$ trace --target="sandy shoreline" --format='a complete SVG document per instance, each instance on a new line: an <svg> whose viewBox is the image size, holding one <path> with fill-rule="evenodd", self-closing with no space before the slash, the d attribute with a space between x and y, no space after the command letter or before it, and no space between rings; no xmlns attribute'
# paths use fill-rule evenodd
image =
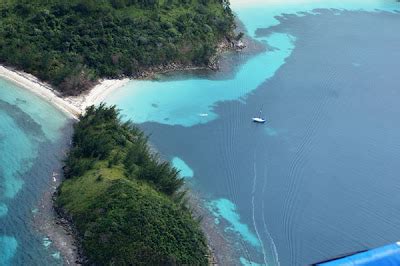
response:
<svg viewBox="0 0 400 266"><path fill-rule="evenodd" d="M128 83L130 79L126 78L122 79L104 79L99 81L99 84L89 90L89 91L85 92L78 96L72 96L61 98L70 105L77 107L81 113L90 105L98 104L106 99L105 98L115 90L123 86Z"/></svg>
<svg viewBox="0 0 400 266"><path fill-rule="evenodd" d="M84 92L78 96L72 96L64 97L47 83L41 81L33 75L4 66L0 64L0 78L3 78L29 91L51 104L71 118L78 119L79 115L83 113L88 106L102 102L110 94L117 89L127 84L131 80L127 78L121 79L110 79L100 80L98 84L89 90ZM52 177L52 183L50 189L44 193L38 205L39 210L34 219L38 229L48 238L52 241L55 248L60 252L64 265L80 265L84 263L86 259L83 255L78 238L71 222L60 215L54 207L53 200L53 196L62 181L62 171L59 172L55 171ZM204 207L204 203L201 197L194 193L189 197L197 215L204 218L201 225L209 243L210 253L210 265L232 265L233 252L227 241L215 226L213 218ZM150 70L139 78L150 78L156 73L163 73L180 70L191 70L205 69L208 67L189 67L173 65L162 68ZM228 46L221 45L218 55L221 55L223 51L228 50ZM216 66L220 64L219 57L216 57Z"/></svg>
<svg viewBox="0 0 400 266"><path fill-rule="evenodd" d="M99 103L105 99L108 94L117 89L125 85L129 80L128 78L122 79L115 79L101 80L98 85L97 85L88 91L78 96L63 97L49 85L39 80L32 75L21 71L19 71L0 65L0 77L10 81L17 85L30 91L36 95L50 103L70 117L76 119L86 108L88 106Z"/></svg>
<svg viewBox="0 0 400 266"><path fill-rule="evenodd" d="M130 79L112 80L102 80L94 87L88 91L77 96L62 97L60 93L55 90L49 85L39 80L30 74L0 65L0 78L3 78L22 88L26 89L54 106L72 119L78 119L79 115L89 106L93 104L97 104L104 100L109 93L125 85ZM38 213L34 215L34 221L38 229L53 242L54 246L62 255L64 265L80 265L83 258L80 252L79 244L68 223L58 216L53 207L53 196L62 180L62 172L53 172L52 184L44 194L38 205Z"/></svg>

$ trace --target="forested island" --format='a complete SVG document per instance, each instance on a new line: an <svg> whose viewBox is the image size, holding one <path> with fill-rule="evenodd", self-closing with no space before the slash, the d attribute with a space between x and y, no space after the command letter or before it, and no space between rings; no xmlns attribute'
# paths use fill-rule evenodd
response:
<svg viewBox="0 0 400 266"><path fill-rule="evenodd" d="M2 0L0 4L0 64L10 68L8 78L32 90L49 89L39 81L47 82L63 96L78 95L95 85L101 78L143 77L146 73L192 67L207 67L214 63L215 56L222 43L230 45L241 38L243 34L234 35L234 19L228 0ZM65 178L54 197L54 205L57 212L70 225L84 255L80 262L89 265L207 265L209 261L209 248L198 217L194 217L186 199L183 180L176 169L149 150L146 135L130 122L122 122L115 106L92 106L80 115L83 109L78 101L78 111L72 110L68 104L59 105L59 94L48 96L43 92L37 93L79 120L75 125L71 148L65 160L64 174ZM21 70L35 76L41 80L21 75L13 70Z"/></svg>
<svg viewBox="0 0 400 266"><path fill-rule="evenodd" d="M156 67L161 68L173 65L184 66L207 66L215 53L218 43L231 38L234 25L234 20L228 0L58 0L2 0L0 4L0 63L28 72L49 83L64 95L77 95L86 89L93 86L99 78L137 77L141 73Z"/></svg>
<svg viewBox="0 0 400 266"><path fill-rule="evenodd" d="M87 260L83 264L96 265L208 265L208 249L206 239L200 228L198 219L194 218L185 200L185 191L181 189L184 182L179 176L179 172L167 162L161 161L157 155L149 151L147 139L143 132L130 122L122 122L119 117L119 112L114 106L108 107L103 104L97 107L91 106L75 125L72 141L72 147L66 160L64 170L66 179L59 188L55 199L56 209L62 216L73 223Z"/></svg>

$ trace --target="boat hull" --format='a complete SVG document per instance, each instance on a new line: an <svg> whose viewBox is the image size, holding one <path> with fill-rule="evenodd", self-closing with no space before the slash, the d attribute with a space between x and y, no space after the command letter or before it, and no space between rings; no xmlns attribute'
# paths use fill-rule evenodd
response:
<svg viewBox="0 0 400 266"><path fill-rule="evenodd" d="M266 120L259 118L253 118L252 121L256 123L265 123L266 121Z"/></svg>

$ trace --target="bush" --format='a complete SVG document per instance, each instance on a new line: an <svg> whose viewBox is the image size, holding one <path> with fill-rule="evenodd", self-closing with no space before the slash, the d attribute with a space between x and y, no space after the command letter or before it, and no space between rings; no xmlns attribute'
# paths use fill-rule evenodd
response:
<svg viewBox="0 0 400 266"><path fill-rule="evenodd" d="M82 245L89 260L89 264L100 265L207 265L207 244L198 222L193 217L186 205L185 193L182 189L183 181L179 176L179 172L167 162L160 162L157 155L150 153L147 144L147 137L135 126L130 122L121 122L118 111L115 106L107 107L103 104L97 107L89 107L76 125L73 137L73 145L65 162L65 172L68 179L64 181L59 190L56 203L66 213L70 214L82 239Z"/></svg>
<svg viewBox="0 0 400 266"><path fill-rule="evenodd" d="M69 1L59 0L48 1L42 0L29 1L17 0L8 0L0 5L1 22L0 27L0 62L17 67L29 72L50 83L63 93L72 95L78 94L87 88L93 86L98 79L109 77L117 78L122 75L132 76L151 67L171 63L189 63L201 65L207 64L218 41L231 33L233 26L233 16L229 8L224 8L220 0L197 1L157 0L73 0Z"/></svg>

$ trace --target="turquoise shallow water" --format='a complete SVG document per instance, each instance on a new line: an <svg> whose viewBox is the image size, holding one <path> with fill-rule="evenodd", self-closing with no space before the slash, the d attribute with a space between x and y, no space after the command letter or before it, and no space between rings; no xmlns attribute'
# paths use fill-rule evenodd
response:
<svg viewBox="0 0 400 266"><path fill-rule="evenodd" d="M268 44L271 48L276 47L280 49L274 49L267 53L263 53L256 57L249 60L244 67L240 68L234 79L222 80L210 80L202 78L194 79L175 80L163 82L155 81L132 81L126 86L117 91L106 100L110 103L116 103L130 118L132 115L135 122L140 123L151 121L173 125L191 126L200 123L206 123L215 119L217 115L213 110L213 106L220 101L237 99L245 96L264 81L273 75L277 69L281 66L292 51L294 38L286 34L272 34L268 39Z"/></svg>
<svg viewBox="0 0 400 266"><path fill-rule="evenodd" d="M23 184L23 181L15 177L16 173L21 170L22 162L29 159L30 156L35 156L37 145L35 147L34 143L30 142L29 138L24 131L20 131L12 130L18 127L11 117L4 113L0 113L0 119L2 122L2 140L1 151L11 151L15 149L19 151L15 156L9 157L2 157L3 165L7 165L7 168L3 169L2 174L4 179L3 182L3 196L7 198L14 198L17 193L21 188ZM26 164L26 168L21 171L24 171L31 166Z"/></svg>
<svg viewBox="0 0 400 266"><path fill-rule="evenodd" d="M262 3L245 6L235 4L235 1L231 1L233 10L244 24L249 35L266 44L270 50L248 60L239 70L232 79L224 80L211 80L204 78L193 78L181 80L163 81L150 81L134 80L108 97L107 102L118 105L127 115L137 123L150 122L155 122L172 125L192 126L196 124L209 122L217 118L217 114L212 110L218 102L243 98L269 78L285 63L285 59L289 57L294 47L295 37L287 33L272 33L265 37L256 36L257 29L270 27L280 23L275 17L285 14L303 15L302 11L307 12L320 8L333 8L337 9L373 11L377 9L392 11L399 7L397 3L372 0L363 1L359 0L341 1L314 1L284 1L274 4Z"/></svg>
<svg viewBox="0 0 400 266"><path fill-rule="evenodd" d="M180 175L185 178L192 178L194 174L193 170L181 159L178 157L174 157L171 162L174 167L180 171Z"/></svg>
<svg viewBox="0 0 400 266"><path fill-rule="evenodd" d="M258 249L261 245L261 242L257 237L250 229L248 225L242 223L239 215L237 212L236 207L234 203L227 199L218 199L220 200L211 201L207 206L209 210L213 213L216 218L216 223L218 224L220 223L219 218L222 218L228 222L230 226L225 228L225 231L232 231L238 234L246 241Z"/></svg>
<svg viewBox="0 0 400 266"><path fill-rule="evenodd" d="M0 265L6 265L10 263L12 259L16 252L17 246L18 245L16 239L13 237L6 236L2 236L1 238L0 236L0 248L1 246L0 253Z"/></svg>
<svg viewBox="0 0 400 266"><path fill-rule="evenodd" d="M126 117L138 123L149 133L153 133L151 140L181 171L182 175L195 184L208 200L207 206L226 237L237 251L237 263L244 265L302 265L343 253L383 244L400 239L400 218L396 207L400 201L397 163L399 155L396 123L399 111L397 102L391 99L398 99L393 69L398 69L399 55L393 51L400 40L390 34L390 29L398 29L398 18L393 10L399 10L399 4L392 1L365 0L361 1L282 1L240 6L233 1L233 8L243 22L249 35L268 46L268 51L248 58L233 76L218 80L196 77L151 81L133 81L109 97L107 102L119 105ZM69 134L67 119L47 103L0 78L0 215L0 265L49 265L62 263L50 240L34 230L31 221L41 194L49 186L52 172L60 167L61 150L66 146L64 137ZM270 122L264 127L253 127L248 120L262 107ZM337 8L330 12L314 10L318 8ZM376 87L382 88L378 94Z"/></svg>
<svg viewBox="0 0 400 266"><path fill-rule="evenodd" d="M32 218L39 201L46 188L51 185L51 176L53 171L59 170L63 150L66 146L66 140L70 133L68 127L69 121L65 116L53 107L39 98L7 81L0 79L0 204L0 265L29 265L60 264L62 260L52 258L53 247L43 245L43 236L37 232L33 224Z"/></svg>
<svg viewBox="0 0 400 266"><path fill-rule="evenodd" d="M252 37L268 46L268 51L248 58L233 77L220 80L192 77L150 81L134 81L118 91L106 101L121 108L125 117L142 124L159 150L184 172L190 168L194 176L190 179L208 200L207 206L218 224L237 251L237 263L244 265L304 265L345 253L385 244L400 239L399 217L390 213L398 207L400 182L395 178L395 162L399 155L394 118L399 111L391 99L397 95L393 69L398 69L399 56L396 50L400 40L392 34L399 26L399 4L394 1L270 1L259 4L240 6L233 1L233 8ZM251 124L249 120L262 107L269 123L262 127ZM375 203L370 201L370 195L374 195ZM375 91L381 87L380 95Z"/></svg>
<svg viewBox="0 0 400 266"><path fill-rule="evenodd" d="M243 21L249 34L254 37L256 37L257 28L266 28L280 24L279 17L285 14L296 14L298 17L306 14L303 12L312 13L317 9L337 9L338 15L340 10L346 10L359 11L359 10L372 12L377 11L387 11L392 12L398 10L399 4L394 1L370 0L292 0L270 1L248 1L251 3L243 5L243 1L238 1L232 0L231 3L232 8L238 15L241 21Z"/></svg>

